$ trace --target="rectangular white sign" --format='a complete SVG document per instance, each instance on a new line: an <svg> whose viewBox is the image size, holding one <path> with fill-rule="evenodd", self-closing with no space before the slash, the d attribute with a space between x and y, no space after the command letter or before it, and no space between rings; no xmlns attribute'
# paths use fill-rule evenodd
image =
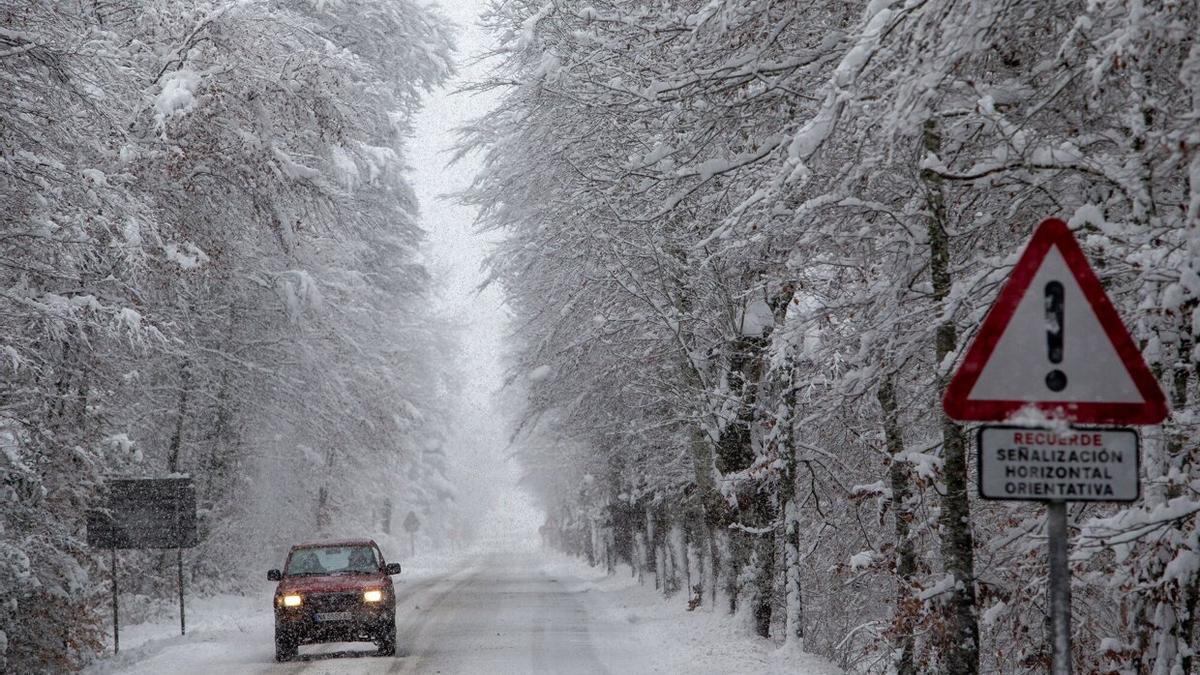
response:
<svg viewBox="0 0 1200 675"><path fill-rule="evenodd" d="M1038 428L987 425L980 428L978 434L980 495L986 499L1051 501L1135 501L1140 494L1138 436L1133 429L1072 429L1061 432Z"/></svg>

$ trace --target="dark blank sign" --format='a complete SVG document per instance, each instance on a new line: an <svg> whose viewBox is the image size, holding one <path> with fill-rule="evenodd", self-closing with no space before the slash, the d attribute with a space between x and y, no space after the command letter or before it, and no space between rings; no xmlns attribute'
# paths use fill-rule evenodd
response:
<svg viewBox="0 0 1200 675"><path fill-rule="evenodd" d="M105 549L139 549L188 548L197 545L195 489L189 476L151 479L111 479L106 485L107 502L103 508L89 511L87 515L87 541L90 546Z"/></svg>

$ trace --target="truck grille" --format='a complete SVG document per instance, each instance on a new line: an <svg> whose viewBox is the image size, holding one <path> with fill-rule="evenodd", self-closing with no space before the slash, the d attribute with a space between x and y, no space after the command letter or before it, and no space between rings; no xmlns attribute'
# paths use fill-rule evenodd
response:
<svg viewBox="0 0 1200 675"><path fill-rule="evenodd" d="M316 612L328 612L345 611L353 609L359 605L360 593L318 593L310 595L307 599L307 604Z"/></svg>

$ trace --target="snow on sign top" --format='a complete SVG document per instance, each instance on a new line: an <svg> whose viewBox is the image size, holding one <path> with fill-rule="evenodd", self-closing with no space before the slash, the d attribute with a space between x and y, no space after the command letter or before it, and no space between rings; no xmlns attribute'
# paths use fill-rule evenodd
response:
<svg viewBox="0 0 1200 675"><path fill-rule="evenodd" d="M946 391L942 404L949 418L966 421L1005 421L1031 404L1051 417L1078 423L1109 424L1159 424L1168 413L1164 395L1066 223L1052 218L1039 225L986 317Z"/></svg>

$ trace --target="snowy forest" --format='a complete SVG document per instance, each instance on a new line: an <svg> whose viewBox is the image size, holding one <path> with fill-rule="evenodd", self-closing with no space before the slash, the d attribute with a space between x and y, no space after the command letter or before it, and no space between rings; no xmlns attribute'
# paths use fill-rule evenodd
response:
<svg viewBox="0 0 1200 675"><path fill-rule="evenodd" d="M14 0L0 3L0 572L0 672L73 671L102 648L109 554L85 546L83 517L106 475L151 476L185 473L195 476L201 545L187 554L189 586L202 592L243 581L228 571L244 569L257 581L266 569L260 552L374 513L380 531L412 509L425 519L453 496L443 450L457 373L443 365L454 348L454 331L429 310L431 289L413 195L405 177L404 145L423 92L451 74L451 31L446 21L419 2L340 1L336 3L187 1L75 2ZM174 552L122 552L127 607L174 593Z"/></svg>
<svg viewBox="0 0 1200 675"><path fill-rule="evenodd" d="M940 403L947 383L1035 225L1052 216L1068 221L1167 395L1172 413L1163 425L1141 428L1141 500L1070 506L1076 671L1176 675L1200 672L1200 188L1200 5L1194 0L585 0L489 0L481 19L492 40L480 57L489 72L461 93L496 97L495 107L458 131L455 159L482 158L472 187L453 198L478 210L478 228L498 241L483 263L488 285L502 289L508 313L503 400L523 484L545 511L544 542L614 574L633 575L680 611L731 614L744 632L825 657L851 673L1043 673L1051 665L1043 506L978 498L972 427L947 418ZM188 587L201 595L261 585L263 551L350 527L391 534L407 512L465 538L475 523L456 503L452 439L465 427L459 325L434 309L438 290L407 159L423 97L455 76L455 27L425 0L0 0L0 673L68 672L83 668L106 649L108 554L86 546L85 517L109 476L193 475L199 499L199 546L186 554ZM173 597L174 552L121 552L131 613Z"/></svg>
<svg viewBox="0 0 1200 675"><path fill-rule="evenodd" d="M504 235L486 264L513 311L510 386L522 393L515 439L530 485L548 511L544 533L560 547L617 570L622 562L684 607L736 613L747 629L831 658L852 672L1031 673L1048 671L1044 509L1038 505L977 500L970 430L944 416L940 402L946 382L1034 226L1049 216L1068 220L1167 394L1172 412L1165 425L1142 429L1143 498L1135 504L1072 505L1075 665L1078 673L1194 673L1200 579L1200 458L1196 447L1200 261L1200 6L1190 0L878 0L843 2L724 0L651 3L495 0L485 20L496 38L494 75L476 87L500 93L500 105L464 132L461 150L486 152L485 168L465 198L481 208L481 226Z"/></svg>

